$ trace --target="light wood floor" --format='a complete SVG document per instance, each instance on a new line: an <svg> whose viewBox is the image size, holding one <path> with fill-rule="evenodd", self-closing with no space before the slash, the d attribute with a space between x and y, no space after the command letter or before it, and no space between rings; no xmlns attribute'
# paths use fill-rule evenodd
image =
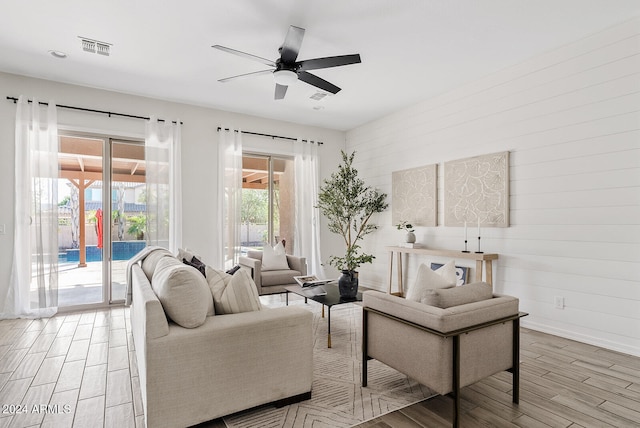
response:
<svg viewBox="0 0 640 428"><path fill-rule="evenodd" d="M0 427L142 427L144 420L128 309L121 307L73 314L60 314L50 319L36 320L0 320ZM524 329L521 334L522 350L520 406L511 404L511 376L507 373L501 373L463 389L461 427L474 427L640 427L640 358L630 356L541 333ZM365 423L360 427L449 427L451 400L445 397L437 397ZM224 427L224 423L218 420L200 425L204 427Z"/></svg>
<svg viewBox="0 0 640 428"><path fill-rule="evenodd" d="M462 400L460 426L465 427L576 427L640 427L640 358L619 353L546 334L521 328L521 367L520 402L518 406L511 402L511 374L506 372L500 373L463 389L461 394ZM452 399L440 396L358 425L362 428L451 427Z"/></svg>
<svg viewBox="0 0 640 428"><path fill-rule="evenodd" d="M67 427L117 427L122 428L143 426L143 414L139 390L139 382L130 325L129 310L121 307L73 314L59 314L49 319L33 320L0 320L0 406L0 427L29 427L36 426L62 428Z"/></svg>

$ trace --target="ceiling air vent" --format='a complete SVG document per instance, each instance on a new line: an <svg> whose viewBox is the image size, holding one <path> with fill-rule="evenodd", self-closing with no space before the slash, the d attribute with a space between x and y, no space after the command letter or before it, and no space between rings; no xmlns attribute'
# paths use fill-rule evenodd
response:
<svg viewBox="0 0 640 428"><path fill-rule="evenodd" d="M96 43L97 48L97 52L96 53L107 56L109 56L110 52L110 44Z"/></svg>
<svg viewBox="0 0 640 428"><path fill-rule="evenodd" d="M82 45L82 49L87 52L101 54L99 55L110 56L110 48L112 45L108 43L95 40L79 36L78 36L81 40Z"/></svg>
<svg viewBox="0 0 640 428"><path fill-rule="evenodd" d="M96 45L94 41L83 39L82 40L82 47L84 51L88 52L95 53L96 50L95 49Z"/></svg>
<svg viewBox="0 0 640 428"><path fill-rule="evenodd" d="M317 92L311 96L310 95L310 99L312 99L318 101L322 100L324 98L328 95L326 92L321 92L319 91Z"/></svg>

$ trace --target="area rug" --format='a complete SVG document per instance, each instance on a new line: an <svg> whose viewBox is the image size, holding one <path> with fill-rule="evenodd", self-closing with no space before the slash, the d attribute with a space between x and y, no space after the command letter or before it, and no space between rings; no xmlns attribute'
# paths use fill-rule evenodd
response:
<svg viewBox="0 0 640 428"><path fill-rule="evenodd" d="M229 428L296 427L350 427L426 399L434 395L432 391L393 369L375 360L369 361L368 378L368 388L361 387L361 339L362 307L356 304L349 304L334 306L331 311L332 348L327 348L327 319L321 317L321 305L311 301L307 305L302 300L291 303L301 305L314 313L314 376L311 399L280 408L273 406L264 406L225 417L224 421ZM268 306L278 306L277 302Z"/></svg>

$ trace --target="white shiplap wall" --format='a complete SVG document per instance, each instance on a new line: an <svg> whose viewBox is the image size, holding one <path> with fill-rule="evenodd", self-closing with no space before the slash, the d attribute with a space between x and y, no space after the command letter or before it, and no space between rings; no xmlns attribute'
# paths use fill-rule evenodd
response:
<svg viewBox="0 0 640 428"><path fill-rule="evenodd" d="M483 251L500 253L494 289L521 298L521 310L531 313L522 323L528 327L640 356L640 18L635 18L394 114L347 132L347 151L357 150L357 167L367 183L390 194L392 171L500 151L510 150L510 228L483 229ZM381 230L367 237L364 247L378 256L373 265L360 267L361 284L381 289L386 286L388 256L383 246L400 242L403 235L392 226L390 210L376 217ZM435 228L417 228L418 241L435 248L462 249L462 229L439 225ZM411 255L407 260L406 277L411 284L419 262L439 261ZM565 309L554 308L554 296L565 298ZM442 177L439 173L439 195L442 195ZM443 206L439 201L439 218ZM473 266L460 260L460 265Z"/></svg>

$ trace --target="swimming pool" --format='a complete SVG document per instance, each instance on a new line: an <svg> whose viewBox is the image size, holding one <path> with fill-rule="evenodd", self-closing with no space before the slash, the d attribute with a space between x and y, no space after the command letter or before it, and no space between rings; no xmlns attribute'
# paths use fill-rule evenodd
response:
<svg viewBox="0 0 640 428"><path fill-rule="evenodd" d="M112 243L112 260L128 260L144 248L147 246L146 241L116 241ZM67 249L59 251L59 262L79 262L79 249ZM86 246L86 262L102 261L102 249L94 245Z"/></svg>

